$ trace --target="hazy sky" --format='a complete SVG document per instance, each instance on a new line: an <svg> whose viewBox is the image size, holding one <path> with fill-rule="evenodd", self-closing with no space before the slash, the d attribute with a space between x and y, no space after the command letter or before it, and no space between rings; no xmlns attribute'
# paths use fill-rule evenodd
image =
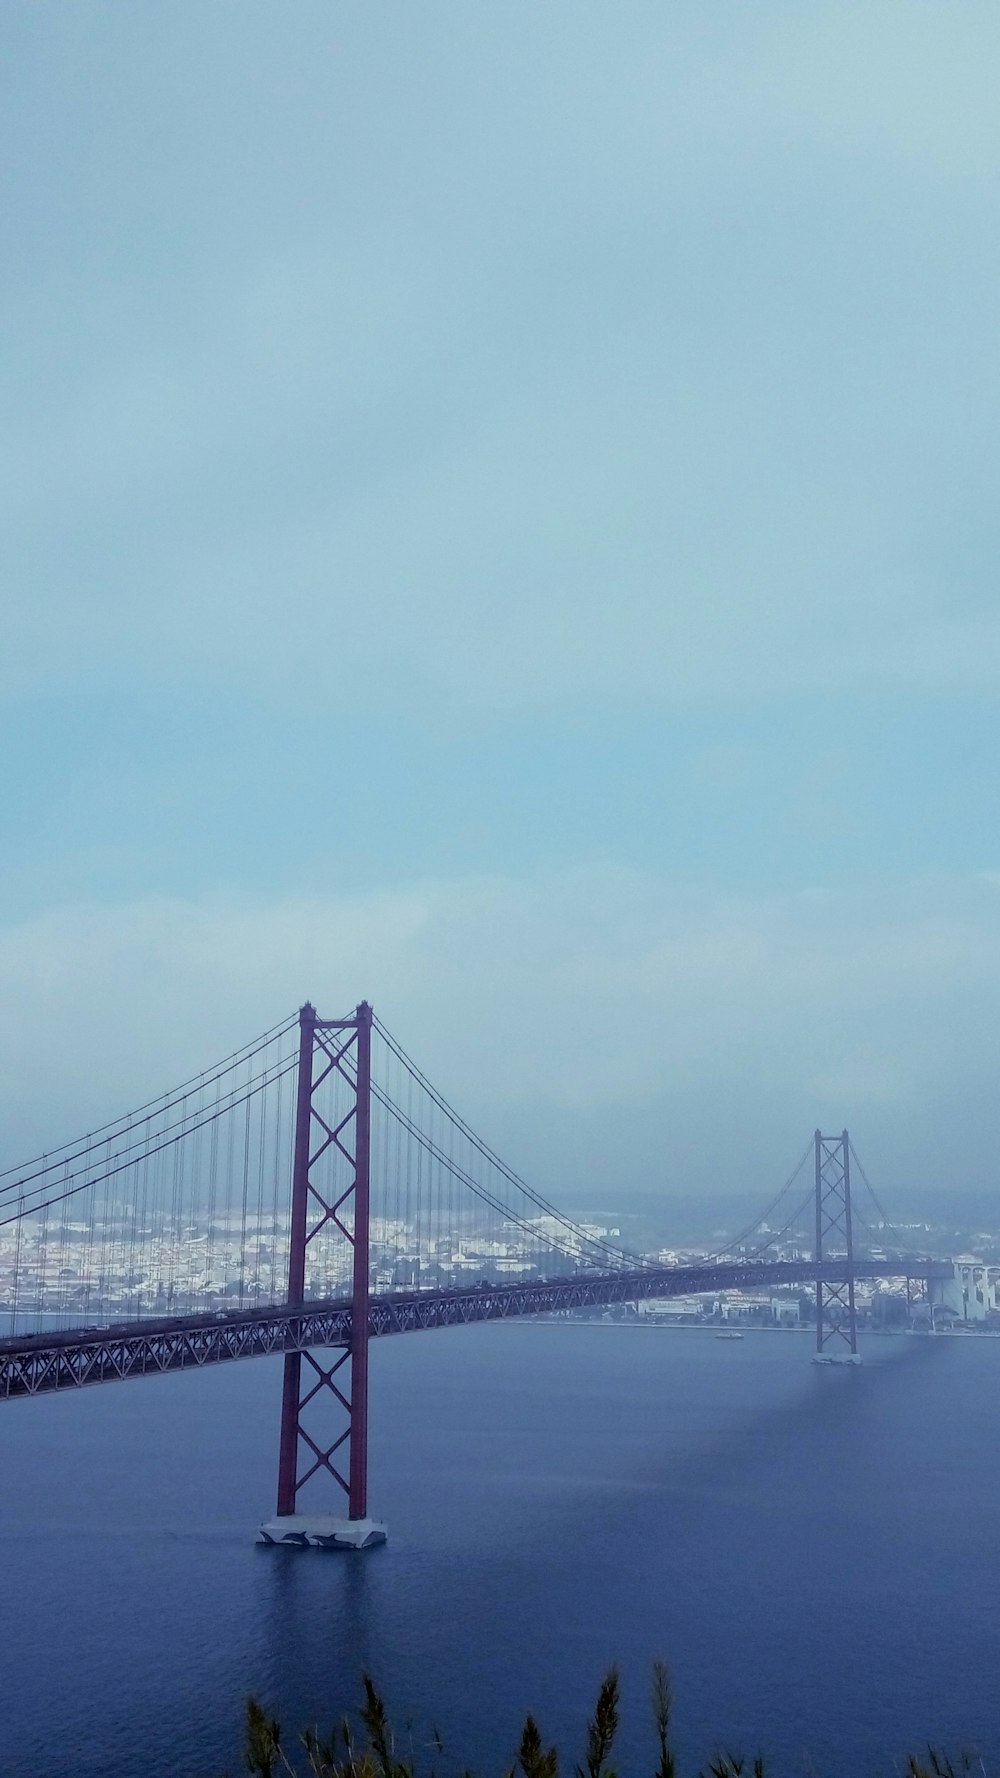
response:
<svg viewBox="0 0 1000 1778"><path fill-rule="evenodd" d="M3 582L0 975L0 1090L11 1162L182 1078L311 997L330 1015L365 997L485 1134L543 1188L768 1189L789 1170L815 1125L850 1131L885 1196L913 1183L989 1185L996 1177L1000 992L998 471L1000 13L995 2L593 0L169 0L169 5L7 0L0 14Z"/></svg>

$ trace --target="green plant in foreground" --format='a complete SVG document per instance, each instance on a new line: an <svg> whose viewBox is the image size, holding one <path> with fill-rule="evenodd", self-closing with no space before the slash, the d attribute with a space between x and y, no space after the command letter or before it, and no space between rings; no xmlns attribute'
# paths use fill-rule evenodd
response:
<svg viewBox="0 0 1000 1778"><path fill-rule="evenodd" d="M281 1727L253 1697L247 1701L244 1769L254 1778L420 1778L412 1756L399 1757L385 1704L368 1674L363 1675L364 1700L358 1713L364 1736L358 1736L346 1715L325 1741L311 1728L299 1735L294 1760L282 1744ZM583 1764L574 1767L574 1778L618 1778L610 1762L619 1725L619 1677L613 1666L602 1682L592 1718L588 1725ZM672 1689L667 1666L659 1659L653 1662L651 1700L658 1756L653 1778L677 1778L676 1757L670 1743ZM559 1778L557 1748L546 1748L536 1719L529 1713L522 1730L515 1763L501 1778ZM901 1769L901 1778L963 1778L975 1769L987 1778L983 1763L964 1753L957 1764L931 1747L923 1759L910 1755ZM765 1762L759 1754L751 1762L736 1754L721 1753L709 1762L698 1778L766 1778ZM436 1751L442 1752L440 1739L435 1737ZM425 1778L437 1778L432 1767ZM474 1778L467 1770L460 1778Z"/></svg>

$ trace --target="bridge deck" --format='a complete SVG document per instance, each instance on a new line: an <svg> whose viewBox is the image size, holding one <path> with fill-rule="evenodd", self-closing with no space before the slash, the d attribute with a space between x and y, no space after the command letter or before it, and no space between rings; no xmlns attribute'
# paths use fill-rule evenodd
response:
<svg viewBox="0 0 1000 1778"><path fill-rule="evenodd" d="M0 1400L316 1347L345 1345L351 1337L352 1309L348 1299L312 1300L300 1307L253 1307L222 1314L200 1313L115 1324L107 1327L21 1335L0 1340ZM373 1336L484 1322L661 1297L838 1280L844 1273L834 1264L750 1261L579 1275L500 1286L377 1295L370 1300L369 1327ZM949 1263L913 1257L894 1261L865 1261L855 1264L855 1278L908 1277L921 1280L952 1275Z"/></svg>

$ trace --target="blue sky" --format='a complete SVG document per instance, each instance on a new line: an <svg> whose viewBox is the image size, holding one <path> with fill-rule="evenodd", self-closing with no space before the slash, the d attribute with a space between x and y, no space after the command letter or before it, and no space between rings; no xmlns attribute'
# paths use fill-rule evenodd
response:
<svg viewBox="0 0 1000 1778"><path fill-rule="evenodd" d="M1 15L4 570L0 787L0 1080L13 1150L51 1143L236 1044L307 995L334 1011L364 995L514 1163L552 1189L763 1187L785 1174L815 1123L846 1124L885 1189L993 1180L1000 965L997 528L1000 19L993 4L731 4L507 0L503 6L173 1L163 8L12 1Z"/></svg>

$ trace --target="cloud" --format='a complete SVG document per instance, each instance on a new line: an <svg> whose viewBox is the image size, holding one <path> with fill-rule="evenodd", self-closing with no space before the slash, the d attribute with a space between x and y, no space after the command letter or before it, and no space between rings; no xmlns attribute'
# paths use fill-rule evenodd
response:
<svg viewBox="0 0 1000 1778"><path fill-rule="evenodd" d="M523 1171L553 1190L721 1188L773 1183L816 1124L851 1128L884 1182L981 1183L990 1159L995 1013L1000 985L1000 889L991 877L923 879L895 889L737 899L614 868L420 883L393 892L268 901L156 901L49 913L0 932L0 1065L9 1151L48 1146L151 1095L243 1042L309 997L330 1017L364 997L465 1115Z"/></svg>
<svg viewBox="0 0 1000 1778"><path fill-rule="evenodd" d="M994 100L999 50L989 8L950 13L886 3L847 13L778 4L764 9L558 6L469 23L455 4L392 22L301 6L302 33L277 32L269 8L247 5L238 48L223 20L194 7L87 37L48 22L33 41L10 142L22 155L55 104L60 127L39 139L12 223L17 251L2 473L12 512L7 687L122 678L264 688L279 701L336 690L341 709L372 703L543 711L584 698L650 704L754 702L795 690L995 687L1000 677L1000 623L992 598L995 466L992 292L1000 258L991 192L1000 132ZM124 131L137 131L143 152L122 154Z"/></svg>
<svg viewBox="0 0 1000 1778"><path fill-rule="evenodd" d="M51 1142L226 1050L310 993L327 1009L368 994L441 1084L526 1170L556 1182L734 1183L746 1164L771 1177L814 1123L862 1118L899 1176L992 1166L988 1091L998 967L995 884L960 876L753 896L719 886L870 856L981 859L979 732L965 705L923 729L923 747L875 735L870 709L997 685L995 291L998 60L994 5L38 9L0 19L9 307L0 365L8 517L1 689L43 736L12 785L25 893L63 904L0 929L0 1060L12 1148ZM358 895L268 896L256 838L357 883L388 872L404 887ZM716 881L690 885L621 868L532 870L528 859L630 849L634 857L718 857ZM69 905L73 843L107 860L114 905ZM407 881L446 821L472 836L441 855L471 861L462 876ZM360 813L330 764L339 721L370 772ZM307 795L258 763L309 730ZM394 771L431 712L436 742L414 776ZM772 738L749 773L752 706L772 704ZM122 885L193 885L187 899L129 899ZM691 793L685 754L702 750L707 791ZM244 890L204 896L197 884L242 875ZM509 848L507 875L471 873Z"/></svg>

